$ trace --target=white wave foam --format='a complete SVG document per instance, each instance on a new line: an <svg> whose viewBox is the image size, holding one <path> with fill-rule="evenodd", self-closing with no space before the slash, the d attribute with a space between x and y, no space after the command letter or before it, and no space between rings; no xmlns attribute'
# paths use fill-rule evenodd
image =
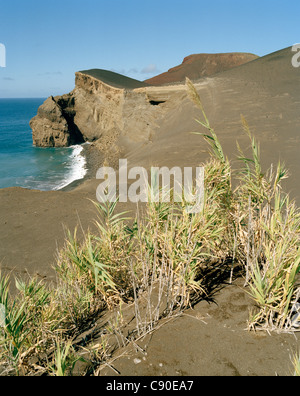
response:
<svg viewBox="0 0 300 396"><path fill-rule="evenodd" d="M84 149L82 145L75 145L70 147L73 148L73 152L70 156L71 162L68 168L70 169L69 173L66 176L66 178L61 184L54 188L54 190L59 190L67 186L73 182L77 180L80 180L84 178L87 172L86 164L86 160L84 156L82 154L83 149Z"/></svg>

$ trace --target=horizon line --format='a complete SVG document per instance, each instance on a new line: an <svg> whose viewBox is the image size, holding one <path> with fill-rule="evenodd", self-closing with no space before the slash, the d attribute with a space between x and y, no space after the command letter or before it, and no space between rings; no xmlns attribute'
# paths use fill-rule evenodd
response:
<svg viewBox="0 0 300 396"><path fill-rule="evenodd" d="M0 100L7 99L5 100L12 99L47 99L47 96L42 96L44 97L0 97Z"/></svg>

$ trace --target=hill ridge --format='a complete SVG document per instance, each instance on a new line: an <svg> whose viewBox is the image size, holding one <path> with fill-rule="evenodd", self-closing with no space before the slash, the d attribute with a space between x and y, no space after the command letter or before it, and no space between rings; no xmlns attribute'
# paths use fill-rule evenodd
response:
<svg viewBox="0 0 300 396"><path fill-rule="evenodd" d="M231 53L206 53L194 54L186 56L181 64L171 68L167 71L144 81L145 82L151 85L164 85L166 84L183 82L187 76L192 80L198 80L199 78L208 77L244 64L259 58L257 55L249 53L237 52L233 52Z"/></svg>

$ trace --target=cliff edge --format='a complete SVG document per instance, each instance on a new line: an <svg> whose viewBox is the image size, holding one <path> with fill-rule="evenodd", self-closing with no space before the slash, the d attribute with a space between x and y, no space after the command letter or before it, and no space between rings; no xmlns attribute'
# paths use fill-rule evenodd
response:
<svg viewBox="0 0 300 396"><path fill-rule="evenodd" d="M131 147L136 143L142 143L150 140L157 127L157 121L163 117L168 109L175 108L181 101L184 88L179 85L161 86L166 82L179 81L187 76L193 79L209 74L213 71L222 71L255 58L255 55L237 54L199 54L185 58L183 65L172 69L167 73L143 82L106 70L94 69L82 71L75 73L75 88L70 94L48 98L38 110L38 114L30 122L34 145L41 147L64 147L85 142L93 142L109 156L109 152L119 152L123 146Z"/></svg>
<svg viewBox="0 0 300 396"><path fill-rule="evenodd" d="M119 150L123 144L142 143L149 140L156 126L157 119L161 117L168 106L160 106L171 99L173 92L172 88L165 90L158 87L151 87L147 84L112 72L94 69L88 71L76 72L75 89L68 94L61 96L49 97L39 109L37 115L30 122L34 145L41 147L64 147L85 142L95 142L98 148L106 152Z"/></svg>

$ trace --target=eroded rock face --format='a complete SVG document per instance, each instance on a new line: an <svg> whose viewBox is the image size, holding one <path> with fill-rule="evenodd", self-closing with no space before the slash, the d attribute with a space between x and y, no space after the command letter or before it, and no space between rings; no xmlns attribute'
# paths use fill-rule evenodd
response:
<svg viewBox="0 0 300 396"><path fill-rule="evenodd" d="M251 54L200 54L185 58L183 64L147 81L151 85L108 71L96 69L76 73L75 88L70 94L48 98L39 109L37 116L32 119L30 123L33 133L33 142L36 146L45 147L63 147L87 141L96 143L98 147L104 151L117 151L123 144L142 143L150 140L153 133L157 126L157 120L165 115L168 110L178 102L178 93L181 89L179 85L175 88L171 86L161 86L162 84L184 80L186 76L194 79L216 73L250 61L258 57ZM173 100L177 94L177 100Z"/></svg>
<svg viewBox="0 0 300 396"><path fill-rule="evenodd" d="M92 142L102 138L104 134L110 134L112 130L122 131L123 125L123 115L124 93L124 89L115 88L104 83L90 76L80 73L76 73L75 86L73 93L74 97L76 98L74 108L76 114L74 120L79 129L83 134L85 140Z"/></svg>
<svg viewBox="0 0 300 396"><path fill-rule="evenodd" d="M30 126L32 129L33 142L36 146L43 147L64 147L70 145L70 136L68 124L65 118L62 113L60 106L58 105L53 97L49 97L44 103L38 110L38 114L30 122Z"/></svg>
<svg viewBox="0 0 300 396"><path fill-rule="evenodd" d="M144 87L133 89L118 88L107 84L94 77L80 72L76 73L75 88L70 94L48 98L39 109L37 116L32 119L30 123L33 133L33 141L36 146L43 147L64 147L86 141L93 142L103 151L117 151L116 145L120 140L141 143L148 140L156 126L156 120L162 116L165 110L157 105L165 102L165 100L157 102L153 101L153 92L149 97L148 87ZM164 94L166 98L170 98L168 94Z"/></svg>
<svg viewBox="0 0 300 396"><path fill-rule="evenodd" d="M38 114L30 122L30 126L32 129L33 143L39 147L66 147L78 143L82 143L84 140L74 121L75 112L74 109L74 98L72 94L60 96L54 98L53 96L49 97L38 110Z"/></svg>

